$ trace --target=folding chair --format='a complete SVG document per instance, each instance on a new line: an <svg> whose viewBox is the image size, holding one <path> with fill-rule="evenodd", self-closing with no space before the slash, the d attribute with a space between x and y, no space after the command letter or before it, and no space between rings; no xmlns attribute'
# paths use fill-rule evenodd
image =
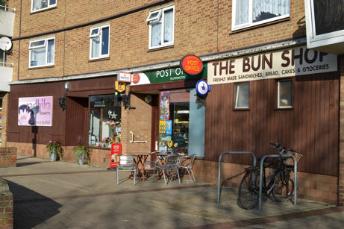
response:
<svg viewBox="0 0 344 229"><path fill-rule="evenodd" d="M116 169L116 183L118 184L120 183L119 172L122 171L120 172L124 171L133 173L133 176L134 184L136 184L136 179L138 171L137 170L137 165L135 164L133 156L126 155L123 155L119 156L119 164ZM129 177L128 178L129 180Z"/></svg>
<svg viewBox="0 0 344 229"><path fill-rule="evenodd" d="M187 159L185 160L184 161L180 163L179 167L181 170L185 170L191 178L194 184L196 181L193 171L193 165L196 158L196 155L191 155L185 158Z"/></svg>
<svg viewBox="0 0 344 229"><path fill-rule="evenodd" d="M179 168L179 156L177 155L168 155L167 157L166 155L165 163L163 164L157 164L156 167L157 169L162 171L165 183L166 184L168 184L168 181L172 179L173 172L175 172L177 176L180 185L181 181L180 182Z"/></svg>

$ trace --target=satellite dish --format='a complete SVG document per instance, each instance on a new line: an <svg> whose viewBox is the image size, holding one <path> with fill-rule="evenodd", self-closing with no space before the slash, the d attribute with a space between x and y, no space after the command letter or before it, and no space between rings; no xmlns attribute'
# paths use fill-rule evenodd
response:
<svg viewBox="0 0 344 229"><path fill-rule="evenodd" d="M12 47L12 42L10 38L6 37L1 37L0 40L0 49L4 51L9 51Z"/></svg>

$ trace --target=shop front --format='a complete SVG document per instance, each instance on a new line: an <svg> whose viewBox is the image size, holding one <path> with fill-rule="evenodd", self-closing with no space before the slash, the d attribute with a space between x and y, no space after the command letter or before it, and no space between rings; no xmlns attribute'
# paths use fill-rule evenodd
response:
<svg viewBox="0 0 344 229"><path fill-rule="evenodd" d="M151 151L168 152L172 152L188 154L195 154L199 157L204 157L204 139L205 117L205 99L198 96L195 87L198 80L206 77L206 69L196 75L190 75L184 72L180 66L176 68L171 68L132 74L132 82L130 86L130 91L135 95L141 95L147 103L151 103L154 108L152 110L153 114L151 120L148 124L152 130L151 141Z"/></svg>

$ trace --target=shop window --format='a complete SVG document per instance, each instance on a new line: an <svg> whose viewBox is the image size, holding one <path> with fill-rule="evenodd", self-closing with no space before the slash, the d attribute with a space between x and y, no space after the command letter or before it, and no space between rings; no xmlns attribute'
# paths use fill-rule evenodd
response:
<svg viewBox="0 0 344 229"><path fill-rule="evenodd" d="M149 49L152 49L166 46L173 45L174 41L174 6L172 6L165 8L150 12L148 16L147 21L149 25Z"/></svg>
<svg viewBox="0 0 344 229"><path fill-rule="evenodd" d="M40 11L54 7L56 7L57 3L57 0L32 0L31 3L31 12L35 12Z"/></svg>
<svg viewBox="0 0 344 229"><path fill-rule="evenodd" d="M235 84L235 109L249 109L249 82L244 82L246 83L239 83Z"/></svg>
<svg viewBox="0 0 344 229"><path fill-rule="evenodd" d="M89 100L90 102L90 109L89 139L89 145L96 147L109 148L111 143L120 142L121 130L121 107L116 96L114 95L100 95L98 96L90 96Z"/></svg>
<svg viewBox="0 0 344 229"><path fill-rule="evenodd" d="M110 29L108 25L104 25L106 26L95 27L90 29L90 59L95 59L104 58L109 56L109 43Z"/></svg>
<svg viewBox="0 0 344 229"><path fill-rule="evenodd" d="M233 0L232 16L232 26L233 30L239 29L277 20L284 18L289 17L290 11L290 0Z"/></svg>
<svg viewBox="0 0 344 229"><path fill-rule="evenodd" d="M45 39L30 41L29 50L29 59L30 57L29 63L29 67L31 68L35 67L50 66L54 64L55 52L55 38L47 38Z"/></svg>
<svg viewBox="0 0 344 229"><path fill-rule="evenodd" d="M204 100L197 98L195 89L189 90L163 91L160 95L160 117L159 140L159 151L164 152L172 151L176 153L194 154L200 157L204 157L204 145L205 111Z"/></svg>
<svg viewBox="0 0 344 229"><path fill-rule="evenodd" d="M281 80L277 82L277 102L278 108L282 108L280 109L287 108L292 108L292 81L290 80Z"/></svg>

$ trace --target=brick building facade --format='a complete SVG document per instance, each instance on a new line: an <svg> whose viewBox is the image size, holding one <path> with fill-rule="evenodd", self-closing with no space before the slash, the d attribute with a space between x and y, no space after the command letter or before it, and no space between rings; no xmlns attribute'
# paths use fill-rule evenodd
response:
<svg viewBox="0 0 344 229"><path fill-rule="evenodd" d="M49 1L47 6L33 4L29 1L10 0L10 6L17 9L13 39L14 47L9 60L14 63L8 111L8 145L17 147L19 153L48 158L45 146L49 140L57 140L63 144L65 152L64 160L73 160L72 147L78 144L95 144L91 149L91 163L96 166L107 166L109 149L101 147L100 135L93 138L94 130L91 117L98 117L97 96L116 94L113 85L119 74L124 72L144 76L162 71L171 72L178 68L180 59L189 53L201 57L206 71L217 62L230 59L239 62L243 57L254 58L272 57L265 63L276 62L273 55L284 50L306 50L306 38L305 9L303 1L284 1L284 8L274 16L263 17L256 22L240 23L239 11L234 10L240 5L238 1L187 1L183 0L129 1L105 1L86 4L82 1ZM342 203L342 143L341 102L342 98L341 79L343 67L329 71L318 71L308 76L296 77L292 74L285 77L273 77L262 80L247 80L250 99L249 103L240 110L236 106L238 82L215 83L206 99L202 100L204 127L203 135L204 141L194 147L200 151L195 170L199 180L215 182L217 159L220 153L227 150L248 150L259 153L270 152L269 142L277 140L302 153L304 157L301 162L300 189L302 195L331 202ZM130 107L120 106L120 129L124 153L150 152L159 148L159 121L162 111L161 99L167 92L175 113L199 116L199 110L181 110L180 103L200 102L193 94L196 81L200 78L209 76L209 73L192 79L130 86ZM35 130L31 127L18 125L18 102L19 98L53 96L52 125L39 127ZM282 78L288 79L294 93L283 109L277 103ZM46 54L45 64L37 66L32 53L39 48L35 42L44 40ZM241 170L246 161L242 158L225 163L227 174ZM152 34L157 24L164 27L164 34ZM66 109L61 109L61 97L66 104ZM99 42L94 39L101 39L100 51L95 48ZM338 56L339 67L343 65L342 57ZM183 121L179 120L179 128L181 132ZM310 53L310 60L315 56L315 51ZM336 65L332 60L325 64ZM156 36L161 40L154 44ZM53 53L53 59L49 58L49 53ZM92 58L93 53L100 58ZM104 49L103 44L110 44Z"/></svg>

